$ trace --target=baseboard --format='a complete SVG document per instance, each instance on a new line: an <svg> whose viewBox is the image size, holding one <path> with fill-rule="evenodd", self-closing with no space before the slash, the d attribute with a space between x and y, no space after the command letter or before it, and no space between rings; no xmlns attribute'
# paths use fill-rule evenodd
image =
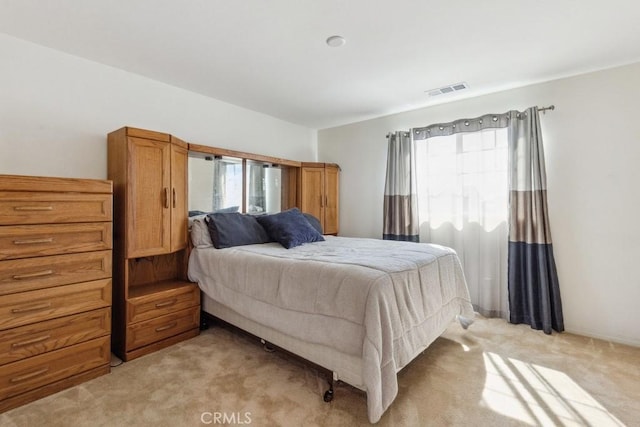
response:
<svg viewBox="0 0 640 427"><path fill-rule="evenodd" d="M609 336L592 332L590 331L571 328L565 328L565 332L590 338L602 340L607 341L614 343L636 347L640 347L640 340L635 339L631 339L627 337L613 336Z"/></svg>

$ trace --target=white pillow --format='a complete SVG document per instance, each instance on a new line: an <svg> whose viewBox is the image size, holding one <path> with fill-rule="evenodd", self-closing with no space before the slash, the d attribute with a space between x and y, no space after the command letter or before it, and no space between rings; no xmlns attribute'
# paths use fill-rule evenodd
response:
<svg viewBox="0 0 640 427"><path fill-rule="evenodd" d="M206 220L207 215L199 215L201 216L190 217L189 219L191 239L194 247L201 248L212 247L213 245L209 232Z"/></svg>

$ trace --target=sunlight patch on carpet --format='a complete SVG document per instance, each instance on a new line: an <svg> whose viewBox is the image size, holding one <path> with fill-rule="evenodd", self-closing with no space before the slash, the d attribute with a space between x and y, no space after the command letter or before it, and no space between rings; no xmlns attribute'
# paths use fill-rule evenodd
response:
<svg viewBox="0 0 640 427"><path fill-rule="evenodd" d="M487 351L483 355L486 373L486 379L483 391L481 404L500 414L531 425L576 426L592 425L597 426L625 426L593 397L563 372L499 355Z"/></svg>

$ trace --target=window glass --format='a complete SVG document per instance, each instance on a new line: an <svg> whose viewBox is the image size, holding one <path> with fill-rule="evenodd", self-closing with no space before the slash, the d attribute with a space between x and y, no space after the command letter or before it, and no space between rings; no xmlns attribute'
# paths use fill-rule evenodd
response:
<svg viewBox="0 0 640 427"><path fill-rule="evenodd" d="M421 220L428 222L431 228L437 228L447 223L460 230L464 224L473 223L480 224L487 232L506 220L508 199L507 176L507 128L502 128L430 138L416 143L416 158L419 199L419 216Z"/></svg>

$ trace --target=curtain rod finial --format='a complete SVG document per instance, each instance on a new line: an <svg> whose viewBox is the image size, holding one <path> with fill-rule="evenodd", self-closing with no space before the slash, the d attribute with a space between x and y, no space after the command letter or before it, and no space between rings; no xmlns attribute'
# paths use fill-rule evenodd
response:
<svg viewBox="0 0 640 427"><path fill-rule="evenodd" d="M555 110L555 105L551 104L553 105L551 105L547 107L540 107L537 109L545 115L547 110L551 110L551 111Z"/></svg>

